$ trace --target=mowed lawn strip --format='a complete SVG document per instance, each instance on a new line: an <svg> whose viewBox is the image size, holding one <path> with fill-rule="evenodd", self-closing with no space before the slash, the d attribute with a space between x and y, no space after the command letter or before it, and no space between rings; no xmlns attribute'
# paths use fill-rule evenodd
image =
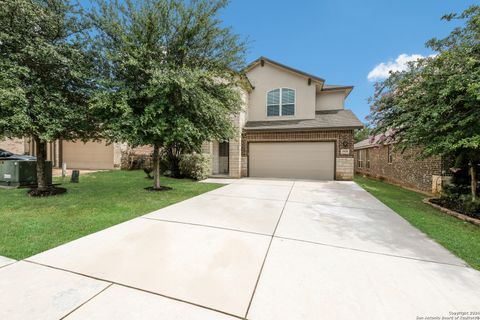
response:
<svg viewBox="0 0 480 320"><path fill-rule="evenodd" d="M16 259L22 259L81 237L150 212L215 189L222 186L221 184L201 183L186 179L162 178L162 183L173 190L158 192L150 192L143 189L151 185L153 181L145 179L145 174L141 171L107 171L81 175L79 184L62 182L62 186L68 189L67 193L59 196L43 198L31 198L26 195L27 189L0 189L0 255Z"/></svg>
<svg viewBox="0 0 480 320"><path fill-rule="evenodd" d="M475 269L480 270L480 227L471 224L450 216L421 202L426 196L420 193L404 189L400 187L383 182L366 178L360 176L356 176L354 181L401 216L414 226L426 234L431 238L462 259Z"/></svg>

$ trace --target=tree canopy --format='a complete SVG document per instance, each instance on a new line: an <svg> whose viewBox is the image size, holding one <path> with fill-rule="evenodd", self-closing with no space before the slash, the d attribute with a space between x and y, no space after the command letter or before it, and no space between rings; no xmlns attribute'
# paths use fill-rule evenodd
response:
<svg viewBox="0 0 480 320"><path fill-rule="evenodd" d="M96 97L96 106L104 115L104 128L112 140L126 141L133 145L154 145L155 188L160 188L158 155L160 148L191 151L199 148L202 142L216 139L221 140L231 137L235 131L231 119L240 110L241 102L240 89L243 80L238 71L244 65L245 42L229 28L224 27L218 15L228 2L224 0L196 0L192 1L170 0L147 0L139 2L128 0L124 2L98 0L99 8L90 15L99 32L97 39L109 66L105 70L104 90Z"/></svg>
<svg viewBox="0 0 480 320"><path fill-rule="evenodd" d="M357 143L370 137L372 130L368 125L364 125L364 127L355 131L354 139L354 143Z"/></svg>
<svg viewBox="0 0 480 320"><path fill-rule="evenodd" d="M0 98L0 136L9 137L32 137L37 147L37 169L39 189L46 188L45 164L46 152L46 142L57 139L85 139L93 136L97 132L96 121L89 111L88 102L95 88L95 55L89 43L88 25L84 23L78 8L66 0L0 0Z"/></svg>
<svg viewBox="0 0 480 320"><path fill-rule="evenodd" d="M476 173L480 157L480 6L472 6L460 14L450 14L443 17L444 20L460 19L465 21L465 26L454 29L445 39L433 39L427 42L427 46L438 53L434 56L410 63L407 71L391 73L390 77L376 85L374 96L370 98L371 106L370 122L375 128L374 133L389 132L387 139L394 141L401 148L416 146L422 146L422 157L437 155L468 159L472 182L472 198L476 197Z"/></svg>

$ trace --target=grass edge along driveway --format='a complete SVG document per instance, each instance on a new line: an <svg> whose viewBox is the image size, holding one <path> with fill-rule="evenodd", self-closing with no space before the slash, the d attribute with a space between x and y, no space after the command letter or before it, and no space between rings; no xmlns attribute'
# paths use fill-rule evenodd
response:
<svg viewBox="0 0 480 320"><path fill-rule="evenodd" d="M470 223L466 222L445 214L438 210L423 203L422 201L426 196L422 194L390 184L360 176L355 176L355 182L405 219L412 225L424 233L476 269L480 271L480 228Z"/></svg>
<svg viewBox="0 0 480 320"><path fill-rule="evenodd" d="M149 192L143 189L153 184L151 180L146 180L143 171L122 171L116 170L81 175L79 184L74 184L67 181L55 180L68 189L67 193L62 195L44 198L31 198L26 195L26 189L0 189L0 255L19 260L120 223L212 190L222 186L221 184L201 183L187 179L162 178L161 182L173 190L158 192Z"/></svg>

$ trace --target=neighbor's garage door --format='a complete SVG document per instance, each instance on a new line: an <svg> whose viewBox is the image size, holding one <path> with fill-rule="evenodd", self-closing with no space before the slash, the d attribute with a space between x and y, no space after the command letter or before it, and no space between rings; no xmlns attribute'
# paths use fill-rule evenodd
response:
<svg viewBox="0 0 480 320"><path fill-rule="evenodd" d="M106 145L105 142L90 142L84 143L80 141L74 142L63 141L63 162L67 163L67 168L72 169L113 169L114 165L113 145Z"/></svg>
<svg viewBox="0 0 480 320"><path fill-rule="evenodd" d="M334 180L334 160L335 150L333 142L276 142L274 143L249 143L249 176L254 177L267 177L308 179Z"/></svg>

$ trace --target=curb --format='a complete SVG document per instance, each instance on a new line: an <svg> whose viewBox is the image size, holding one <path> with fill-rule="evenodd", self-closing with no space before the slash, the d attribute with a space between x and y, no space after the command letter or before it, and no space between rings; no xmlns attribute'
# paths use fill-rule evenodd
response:
<svg viewBox="0 0 480 320"><path fill-rule="evenodd" d="M480 226L480 219L477 219L446 208L431 202L432 199L438 199L436 198L423 198L423 203L427 204L449 215L457 218L464 221L469 222L478 226Z"/></svg>

